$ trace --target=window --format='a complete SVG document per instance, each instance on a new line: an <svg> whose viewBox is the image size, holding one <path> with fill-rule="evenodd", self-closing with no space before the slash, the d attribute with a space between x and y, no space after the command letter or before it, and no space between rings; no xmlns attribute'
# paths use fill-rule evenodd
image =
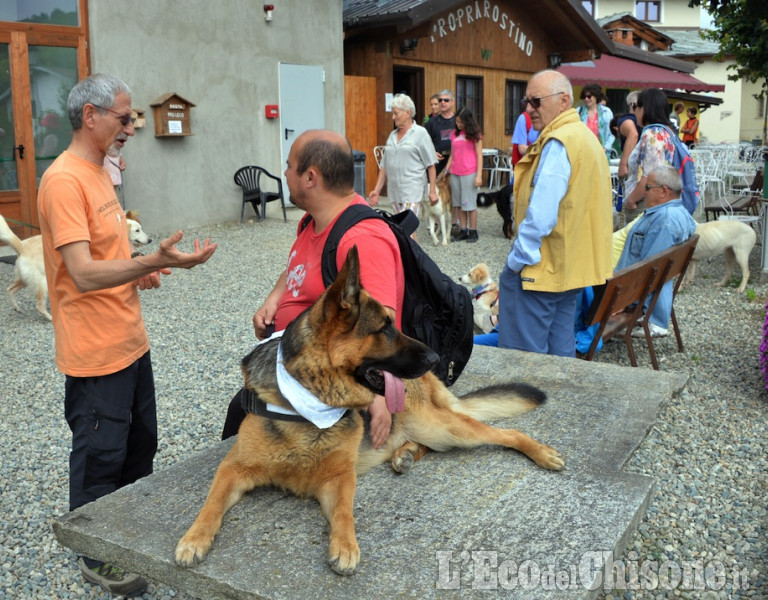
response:
<svg viewBox="0 0 768 600"><path fill-rule="evenodd" d="M758 118L763 118L765 111L765 100L766 100L764 95L755 95L756 101L757 112L756 117Z"/></svg>
<svg viewBox="0 0 768 600"><path fill-rule="evenodd" d="M465 76L457 76L456 110L466 107L471 110L481 128L483 128L483 82L482 78Z"/></svg>
<svg viewBox="0 0 768 600"><path fill-rule="evenodd" d="M637 0L635 4L636 9L635 12L635 17L641 21L652 22L660 22L661 3L660 0Z"/></svg>
<svg viewBox="0 0 768 600"><path fill-rule="evenodd" d="M505 94L505 135L512 136L518 117L522 112L521 101L525 94L527 83L523 81L519 81L507 80Z"/></svg>
<svg viewBox="0 0 768 600"><path fill-rule="evenodd" d="M581 4L585 10L589 15L594 17L595 15L595 2L592 0L582 0Z"/></svg>
<svg viewBox="0 0 768 600"><path fill-rule="evenodd" d="M30 2L26 0L5 0L0 7L0 21L20 22L42 24L78 26L78 0L39 0L35 2Z"/></svg>

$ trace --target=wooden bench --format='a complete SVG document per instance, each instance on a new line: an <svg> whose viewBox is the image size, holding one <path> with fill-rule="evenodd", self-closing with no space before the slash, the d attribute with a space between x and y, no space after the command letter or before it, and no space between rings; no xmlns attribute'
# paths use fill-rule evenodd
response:
<svg viewBox="0 0 768 600"><path fill-rule="evenodd" d="M686 241L618 271L604 284L601 296L596 289L595 299L585 320L587 327L599 323L598 330L587 353L580 357L586 360L593 360L600 338L604 341L621 335L624 339L632 367L637 367L637 362L632 341L632 331L637 324L643 328L653 368L659 370L658 363L649 326L649 319L658 298L658 293L667 282L677 278L673 288L673 303L670 319L677 342L679 352L683 352L683 345L674 308L674 301L698 240L698 235L694 235ZM652 292L653 294L646 311L642 310L645 300Z"/></svg>

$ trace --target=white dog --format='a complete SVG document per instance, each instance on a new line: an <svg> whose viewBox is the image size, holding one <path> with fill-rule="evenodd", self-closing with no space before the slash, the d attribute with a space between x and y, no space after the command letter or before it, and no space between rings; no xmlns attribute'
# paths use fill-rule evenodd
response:
<svg viewBox="0 0 768 600"><path fill-rule="evenodd" d="M438 180L436 186L439 200L435 205L431 205L426 197L422 203L427 208L428 224L428 230L435 246L442 243L444 247L448 244L447 229L447 224L450 220L452 208L451 205L451 194L449 181L449 177L447 174L446 177ZM442 237L442 242L438 238L436 233L439 226Z"/></svg>
<svg viewBox="0 0 768 600"><path fill-rule="evenodd" d="M14 280L7 290L13 308L18 312L22 312L16 300L15 295L21 289L28 286L34 290L36 295L36 307L39 313L49 320L53 319L47 309L48 287L45 273L43 256L42 235L31 236L23 241L15 235L8 225L5 219L0 214L0 241L10 245L17 255L14 272ZM151 243L151 238L143 230L140 224L136 219L136 213L129 211L126 215L126 225L130 242L135 246L139 246Z"/></svg>
<svg viewBox="0 0 768 600"><path fill-rule="evenodd" d="M476 333L488 333L492 331L494 326L492 317L498 316L498 287L491 278L489 268L486 263L479 263L466 274L459 278L460 282L471 287L471 293L473 300L473 318L475 325Z"/></svg>
<svg viewBox="0 0 768 600"><path fill-rule="evenodd" d="M734 220L719 220L696 225L696 233L700 236L685 276L684 285L691 284L694 280L696 264L698 260L709 259L721 253L725 254L725 275L718 285L722 286L727 284L732 274L734 260L738 264L742 274L742 279L737 292L744 292L750 273L748 263L750 253L756 243L756 233L748 224Z"/></svg>
<svg viewBox="0 0 768 600"><path fill-rule="evenodd" d="M24 287L29 286L36 292L36 307L39 313L49 320L53 319L47 309L46 303L48 296L48 288L44 270L42 236L36 235L22 241L12 231L4 218L0 214L0 241L9 244L17 255L14 271L14 281L7 289L12 306L16 311L22 312L15 298L15 294Z"/></svg>

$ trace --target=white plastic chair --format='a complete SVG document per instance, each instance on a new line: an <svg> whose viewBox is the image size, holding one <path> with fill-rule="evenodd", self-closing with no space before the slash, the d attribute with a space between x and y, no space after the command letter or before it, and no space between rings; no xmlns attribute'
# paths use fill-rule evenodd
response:
<svg viewBox="0 0 768 600"><path fill-rule="evenodd" d="M373 152L375 160L379 169L381 169L383 161L384 156L385 146L375 146Z"/></svg>
<svg viewBox="0 0 768 600"><path fill-rule="evenodd" d="M507 181L511 181L512 171L511 156L502 152L493 158L495 159L489 175L489 188L494 188L497 184L502 185L504 175L507 174Z"/></svg>

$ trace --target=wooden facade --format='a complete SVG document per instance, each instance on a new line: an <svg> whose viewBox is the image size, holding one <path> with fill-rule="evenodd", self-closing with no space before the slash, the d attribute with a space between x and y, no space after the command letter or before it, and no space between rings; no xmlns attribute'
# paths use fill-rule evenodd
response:
<svg viewBox="0 0 768 600"><path fill-rule="evenodd" d="M375 120L375 137L363 141L355 131L361 121L347 119L347 136L356 140L355 148L365 151L371 164L373 146L384 144L392 128L391 114L386 111L386 94L405 92L413 99L417 109L416 121L420 123L429 110L429 97L445 88L457 93L457 81L472 77L482 93L482 110L479 116L484 132L484 146L509 150L511 134L507 126L521 109L507 97L508 82L517 82L523 87L534 73L550 67L550 55L557 54L564 60L586 60L606 51L611 43L607 36L581 8L580 3L563 0L543 0L534 6L505 0L483 0L474 2L444 3L440 12L425 14L425 5L414 1L414 13L400 13L395 23L392 16L345 21L345 76L374 78L375 82L375 97L365 113L367 120ZM377 171L367 167L368 189L373 185L371 178ZM347 102L360 103L347 96Z"/></svg>

